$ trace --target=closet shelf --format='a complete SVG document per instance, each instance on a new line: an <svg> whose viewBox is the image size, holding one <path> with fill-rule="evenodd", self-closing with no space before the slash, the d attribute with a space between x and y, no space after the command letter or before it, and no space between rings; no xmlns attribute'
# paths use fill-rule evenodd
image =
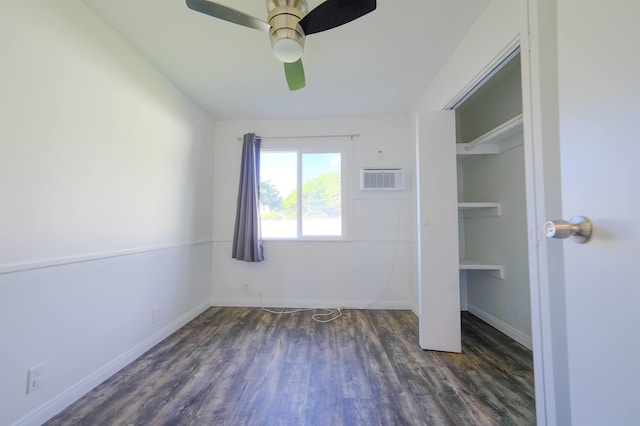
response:
<svg viewBox="0 0 640 426"><path fill-rule="evenodd" d="M497 202L458 202L459 217L465 218L472 217L499 216L501 215L501 203Z"/></svg>
<svg viewBox="0 0 640 426"><path fill-rule="evenodd" d="M522 133L523 114L520 114L468 143L456 143L456 153L459 158L471 155L484 154L498 154L523 143L522 138L513 137Z"/></svg>
<svg viewBox="0 0 640 426"><path fill-rule="evenodd" d="M504 269L503 265L491 264L486 263L473 260L465 259L460 259L459 264L459 270L475 270L486 271L493 274L500 279L504 279Z"/></svg>

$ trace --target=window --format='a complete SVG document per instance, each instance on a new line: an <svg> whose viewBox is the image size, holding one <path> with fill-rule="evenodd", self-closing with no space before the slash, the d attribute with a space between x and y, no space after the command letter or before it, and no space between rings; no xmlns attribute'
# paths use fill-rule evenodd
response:
<svg viewBox="0 0 640 426"><path fill-rule="evenodd" d="M290 239L319 238L336 238L343 236L342 169L343 154L341 150L321 151L302 149L271 149L263 147L260 156L260 201L262 232L263 238L286 238Z"/></svg>

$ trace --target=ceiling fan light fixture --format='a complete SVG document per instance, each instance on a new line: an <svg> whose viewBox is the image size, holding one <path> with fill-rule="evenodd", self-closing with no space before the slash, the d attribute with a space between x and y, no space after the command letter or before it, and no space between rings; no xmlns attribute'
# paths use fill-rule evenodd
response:
<svg viewBox="0 0 640 426"><path fill-rule="evenodd" d="M275 41L272 46L274 54L278 60L282 62L289 63L295 62L300 59L303 53L303 47L297 40L290 38L282 38Z"/></svg>
<svg viewBox="0 0 640 426"><path fill-rule="evenodd" d="M307 10L307 5L305 0L267 0L268 16L268 22L271 26L270 33L271 45L276 58L285 63L293 63L299 60L303 54L305 38L304 32L299 22Z"/></svg>

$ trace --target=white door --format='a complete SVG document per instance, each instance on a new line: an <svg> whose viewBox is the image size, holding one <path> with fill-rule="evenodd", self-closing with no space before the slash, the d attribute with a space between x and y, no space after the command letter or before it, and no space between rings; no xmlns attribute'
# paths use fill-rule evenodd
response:
<svg viewBox="0 0 640 426"><path fill-rule="evenodd" d="M640 61L640 0L583 1L558 0L557 18L559 138L561 165L561 186L563 218L550 217L546 219L567 219L575 215L585 215L593 222L595 233L591 242L581 245L569 240L548 241L549 245L562 245L564 253L567 359L571 424L576 425L640 425L640 279L638 275L640 263Z"/></svg>
<svg viewBox="0 0 640 426"><path fill-rule="evenodd" d="M454 352L461 352L461 329L460 306L457 225L457 193L455 131L455 111L430 111L417 114L417 135L418 229L419 333L419 344L424 349Z"/></svg>

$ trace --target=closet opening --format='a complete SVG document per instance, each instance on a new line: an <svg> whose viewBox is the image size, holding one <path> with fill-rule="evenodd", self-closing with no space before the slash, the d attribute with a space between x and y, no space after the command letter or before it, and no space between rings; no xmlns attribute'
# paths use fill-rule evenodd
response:
<svg viewBox="0 0 640 426"><path fill-rule="evenodd" d="M516 49L502 61L484 78L450 107L455 111L458 212L458 234L460 257L460 306L462 311L468 311L531 350L532 343L527 218L524 141L522 122L522 90L520 52Z"/></svg>

